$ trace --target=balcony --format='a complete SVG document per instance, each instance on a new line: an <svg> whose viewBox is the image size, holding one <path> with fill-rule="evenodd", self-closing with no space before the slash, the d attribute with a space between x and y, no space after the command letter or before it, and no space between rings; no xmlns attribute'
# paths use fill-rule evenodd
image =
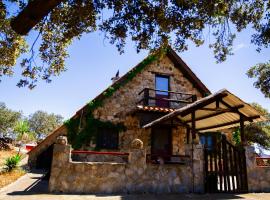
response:
<svg viewBox="0 0 270 200"><path fill-rule="evenodd" d="M140 99L137 103L138 106L147 106L164 108L175 109L180 108L187 105L188 104L192 103L197 100L197 96L190 93L187 93L171 91L160 90L148 88L144 88L141 92L139 92Z"/></svg>

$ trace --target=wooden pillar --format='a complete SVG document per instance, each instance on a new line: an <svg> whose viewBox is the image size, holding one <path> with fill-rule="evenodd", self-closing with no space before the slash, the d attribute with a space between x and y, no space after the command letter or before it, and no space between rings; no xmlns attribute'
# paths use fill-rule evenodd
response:
<svg viewBox="0 0 270 200"><path fill-rule="evenodd" d="M192 141L192 151L191 155L192 169L192 191L194 194L195 189L194 176L194 140L196 137L196 131L195 116L195 112L194 110L191 114L191 125Z"/></svg>
<svg viewBox="0 0 270 200"><path fill-rule="evenodd" d="M186 144L189 144L190 142L190 129L188 126L186 129Z"/></svg>
<svg viewBox="0 0 270 200"><path fill-rule="evenodd" d="M240 133L241 139L241 143L244 147L246 145L246 141L244 127L244 116L240 114Z"/></svg>
<svg viewBox="0 0 270 200"><path fill-rule="evenodd" d="M191 121L192 119L191 123L192 123L191 127L192 131L191 129L192 135L192 142L194 138L195 140L196 136L196 131L195 116L195 112L194 110L191 114Z"/></svg>
<svg viewBox="0 0 270 200"><path fill-rule="evenodd" d="M146 88L144 90L144 99L143 104L144 106L148 106L149 104L149 90L150 89Z"/></svg>

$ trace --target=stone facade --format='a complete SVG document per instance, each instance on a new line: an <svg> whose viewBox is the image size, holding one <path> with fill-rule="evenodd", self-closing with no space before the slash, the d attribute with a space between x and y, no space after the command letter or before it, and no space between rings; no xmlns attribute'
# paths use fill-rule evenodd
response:
<svg viewBox="0 0 270 200"><path fill-rule="evenodd" d="M102 162L75 162L71 161L70 152L70 145L63 144L63 138L60 138L60 141L54 147L53 161L51 171L51 176L49 182L49 190L52 192L77 193L185 193L192 192L193 188L193 179L194 181L194 192L203 192L203 165L201 162L201 157L203 152L199 145L194 147L194 156L193 169L195 173L194 180L192 176L192 162L190 161L183 165L169 164L171 165L155 165L146 163L146 151L143 146L139 147L133 146L129 151L128 163ZM190 148L186 148L190 155Z"/></svg>
<svg viewBox="0 0 270 200"><path fill-rule="evenodd" d="M246 155L247 169L248 183L249 191L252 192L270 192L270 167L258 167L256 163L256 155L254 149L254 147L249 146L247 147L246 148Z"/></svg>
<svg viewBox="0 0 270 200"><path fill-rule="evenodd" d="M41 142L41 145L36 146L34 150L33 152L33 150L28 153L29 154L28 161L28 165L31 167L36 167L36 162L37 158L41 153L47 149L52 145L53 145L56 140L57 137L62 135L66 135L67 131L65 126L63 125L57 129L52 133L49 136L48 135L46 139Z"/></svg>
<svg viewBox="0 0 270 200"><path fill-rule="evenodd" d="M111 121L117 123L122 122L127 127L127 131L120 133L119 142L120 150L124 151L128 149L131 141L136 138L141 139L145 145L148 154L150 153L151 145L151 137L150 139L151 129L146 130L141 128L139 124L139 118L135 115L131 114L136 107L136 104L140 99L142 97L137 94L145 88L155 88L155 74L166 74L170 76L170 90L175 91L195 94L200 99L202 95L193 85L182 73L166 55L161 60L153 62L147 66L135 77L128 83L115 92L112 97L105 99L104 106L97 108L94 112L95 117L105 121ZM174 153L181 154L183 151L183 147L185 139L185 129L178 128L177 130L173 130L173 145L172 149Z"/></svg>
<svg viewBox="0 0 270 200"><path fill-rule="evenodd" d="M136 108L136 104L141 97L138 95L141 90L145 88L155 88L155 74L166 74L170 76L170 90L180 92L196 94L198 99L202 97L202 95L199 91L184 75L174 64L166 54L160 60L154 61L148 65L129 82L125 86L121 87L110 97L104 100L104 103L102 107L98 107L93 113L95 118L116 123L123 123L127 129L125 132L119 132L119 148L113 151L125 151L129 149L130 143L133 139L138 138L143 141L147 153L151 153L151 129L141 129L139 122L139 118L133 113ZM39 145L35 151L30 152L29 159L29 164L34 165L37 156L43 151L55 142L56 137L60 135L66 135L67 131L63 125L59 130L56 131L44 141L44 145ZM183 154L184 150L183 148L186 140L186 131L182 126L177 128L173 129L172 142L172 153L178 155ZM92 148L96 147L95 144L88 145Z"/></svg>

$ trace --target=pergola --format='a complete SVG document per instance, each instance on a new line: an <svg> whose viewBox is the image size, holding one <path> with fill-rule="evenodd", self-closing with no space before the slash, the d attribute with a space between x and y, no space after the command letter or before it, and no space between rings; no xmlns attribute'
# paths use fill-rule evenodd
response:
<svg viewBox="0 0 270 200"><path fill-rule="evenodd" d="M143 128L149 128L160 124L169 122L178 124L186 127L188 131L187 132L187 139L189 144L189 132L191 131L192 135L192 139L194 139L197 132L203 132L216 131L230 128L240 126L241 138L242 144L246 144L245 136L244 131L244 125L253 122L261 122L267 120L263 115L249 104L244 102L239 98L225 89L222 90L201 99L195 102L176 110L170 113L143 126Z"/></svg>

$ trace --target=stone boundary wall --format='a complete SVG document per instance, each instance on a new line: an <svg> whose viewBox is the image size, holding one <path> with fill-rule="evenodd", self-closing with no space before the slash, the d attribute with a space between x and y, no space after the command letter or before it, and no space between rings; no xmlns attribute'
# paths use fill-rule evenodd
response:
<svg viewBox="0 0 270 200"><path fill-rule="evenodd" d="M66 145L66 139L58 139L58 140L54 147L53 160L51 172L51 176L49 182L49 191L52 192L75 193L94 193L98 194L127 193L187 193L192 192L193 188L192 177L192 171L191 162L185 165L174 164L160 165L146 164L146 152L142 145L138 147L133 146L129 153L128 163L88 162L72 162L70 153L71 149L70 145ZM202 149L194 147L194 169L195 173L194 180L194 192L203 192L203 164L200 160L204 157L201 157Z"/></svg>
<svg viewBox="0 0 270 200"><path fill-rule="evenodd" d="M247 170L248 182L249 192L270 192L270 167L258 167L256 163L256 155L254 149L254 147L248 146L250 147L246 147L246 154Z"/></svg>

